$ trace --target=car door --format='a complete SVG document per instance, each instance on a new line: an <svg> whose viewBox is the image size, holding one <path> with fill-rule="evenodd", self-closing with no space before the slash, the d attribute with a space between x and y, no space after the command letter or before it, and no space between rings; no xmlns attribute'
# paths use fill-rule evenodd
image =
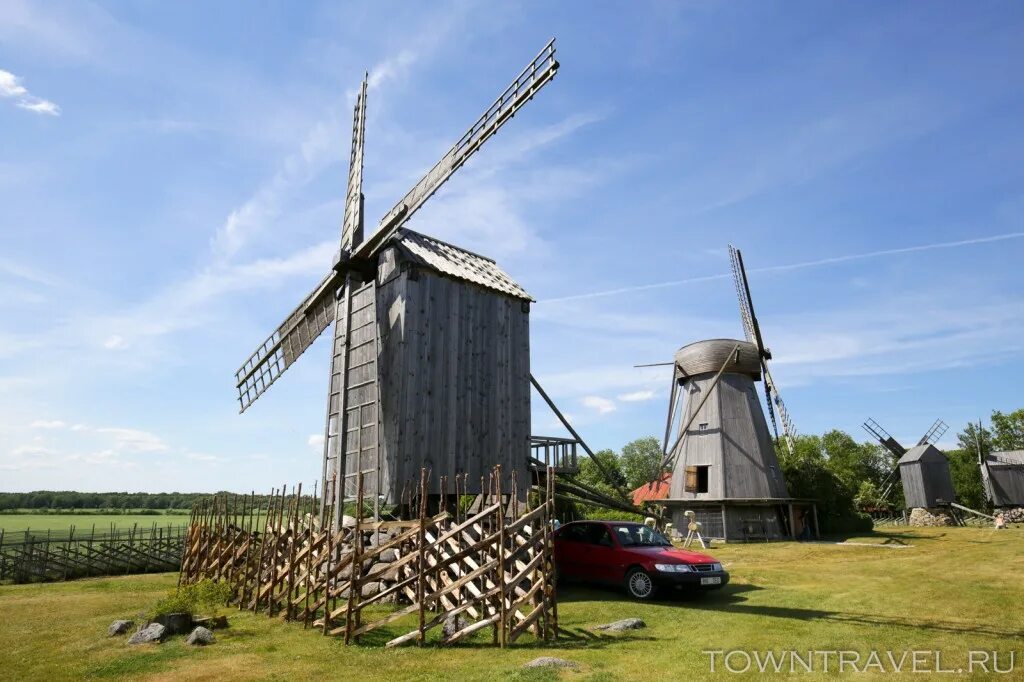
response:
<svg viewBox="0 0 1024 682"><path fill-rule="evenodd" d="M620 582L622 578L618 569L619 558L617 545L607 524L597 522L587 523L587 537L586 570L591 579L598 582L613 584Z"/></svg>
<svg viewBox="0 0 1024 682"><path fill-rule="evenodd" d="M573 578L586 578L582 570L585 565L585 556L588 550L587 531L585 524L574 523L564 526L559 530L555 547L555 557L557 569L562 576Z"/></svg>

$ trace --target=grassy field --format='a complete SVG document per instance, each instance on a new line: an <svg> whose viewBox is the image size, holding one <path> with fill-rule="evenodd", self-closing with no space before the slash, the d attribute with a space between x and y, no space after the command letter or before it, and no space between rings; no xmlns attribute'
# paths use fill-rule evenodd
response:
<svg viewBox="0 0 1024 682"><path fill-rule="evenodd" d="M560 589L560 617L567 634L559 644L547 647L523 640L504 651L489 647L488 636L450 649L434 645L387 650L374 646L390 636L383 632L354 647L276 619L228 610L232 624L211 647L192 650L179 637L158 646L128 647L122 638L107 639L104 631L111 620L143 611L176 582L173 574L83 580L69 583L0 587L0 669L6 679L124 678L162 680L306 679L421 680L446 679L601 680L730 679L754 676L710 672L707 650L854 651L866 657L871 652L917 650L942 651L941 668L954 670L967 664L969 650L1000 651L1000 665L1009 665L1009 652L1016 649L1016 673L999 679L1024 679L1024 583L1024 530L906 529L848 539L877 546L781 543L725 546L712 550L734 575L726 590L699 598L639 604L616 592L569 586ZM580 663L580 671L522 671L522 664L540 655L553 655ZM591 630L595 625L630 616L644 618L647 629L605 636ZM892 678L891 672L850 675L859 679ZM815 674L797 673L800 678L824 677L819 657Z"/></svg>
<svg viewBox="0 0 1024 682"><path fill-rule="evenodd" d="M135 524L141 527L150 527L155 523L159 526L176 525L187 525L190 518L188 514L166 514L152 515L134 513L120 514L87 514L83 513L65 514L45 514L0 514L0 527L6 532L17 532L29 529L45 532L49 529L54 532L66 533L73 524L76 528L76 533L89 532L95 523L96 533L107 532L113 523L119 529L129 529Z"/></svg>

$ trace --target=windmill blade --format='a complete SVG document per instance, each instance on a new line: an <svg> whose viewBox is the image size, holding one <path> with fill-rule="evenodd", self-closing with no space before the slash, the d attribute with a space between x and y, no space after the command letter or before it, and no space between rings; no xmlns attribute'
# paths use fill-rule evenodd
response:
<svg viewBox="0 0 1024 682"><path fill-rule="evenodd" d="M879 501L886 502L897 484L901 482L901 477L899 473L899 466L898 462L883 481L881 485L882 487L882 491L879 498Z"/></svg>
<svg viewBox="0 0 1024 682"><path fill-rule="evenodd" d="M334 320L336 291L344 283L344 276L332 270L305 299L247 360L235 374L241 411L242 413L278 379L281 375L315 340Z"/></svg>
<svg viewBox="0 0 1024 682"><path fill-rule="evenodd" d="M949 428L947 424L940 419L937 419L917 443L918 446L928 444L933 444L939 440Z"/></svg>
<svg viewBox="0 0 1024 682"><path fill-rule="evenodd" d="M772 398L772 387L766 379L764 382L764 386L767 408L775 439L778 440L779 436L778 426L776 421ZM767 364L762 357L761 362L762 372L765 376L768 373Z"/></svg>
<svg viewBox="0 0 1024 682"><path fill-rule="evenodd" d="M368 257L410 218L473 153L503 125L545 85L553 78L559 66L555 58L554 38L552 39L499 96L495 101L420 181L381 219L377 230L355 253L356 258Z"/></svg>
<svg viewBox="0 0 1024 682"><path fill-rule="evenodd" d="M351 152L341 242L341 253L348 254L363 241L363 201L362 186L364 159L366 100L368 81L368 73L363 79L354 110Z"/></svg>
<svg viewBox="0 0 1024 682"><path fill-rule="evenodd" d="M741 252L730 244L729 250L734 282L738 298L741 317L748 342L754 343L757 347L760 355L768 410L776 439L778 438L778 429L774 413L777 412L782 423L785 442L789 452L794 454L796 431L769 370L767 361L771 359L771 353L765 346L753 307L749 284L746 274Z"/></svg>
<svg viewBox="0 0 1024 682"><path fill-rule="evenodd" d="M758 335L752 305L749 295L749 287L747 283L746 275L739 250L730 244L728 247L734 284L737 294L740 314L744 329L746 340L751 343L756 343L760 349L762 345L757 341Z"/></svg>
<svg viewBox="0 0 1024 682"><path fill-rule="evenodd" d="M766 389L770 391L771 397L769 402L773 402L776 410L782 423L784 436L787 447L790 453L795 453L795 443L796 431L788 412L781 398L781 396L768 368L767 362L763 362L762 365Z"/></svg>
<svg viewBox="0 0 1024 682"><path fill-rule="evenodd" d="M898 459L907 453L907 449L903 446L893 437L877 422L872 418L868 418L861 426L891 453Z"/></svg>

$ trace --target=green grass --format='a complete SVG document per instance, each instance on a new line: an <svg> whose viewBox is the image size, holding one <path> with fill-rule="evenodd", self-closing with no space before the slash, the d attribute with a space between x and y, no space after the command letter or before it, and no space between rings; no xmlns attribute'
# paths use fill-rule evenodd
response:
<svg viewBox="0 0 1024 682"><path fill-rule="evenodd" d="M134 513L122 514L90 514L78 513L56 514L44 513L20 514L0 514L0 526L6 533L23 531L29 529L45 532L49 529L54 532L66 533L72 525L76 527L76 533L89 533L94 523L97 533L108 532L112 523L119 529L129 529L137 523L139 527L150 528L155 522L158 527L188 525L190 516L182 514L167 514L151 515Z"/></svg>
<svg viewBox="0 0 1024 682"><path fill-rule="evenodd" d="M210 648L191 650L178 637L158 646L128 647L122 638L107 638L104 631L111 620L140 613L175 584L175 574L93 579L65 583L0 587L0 668L5 679L32 680L75 679L341 679L356 676L362 680L575 680L590 682L618 680L712 679L705 650L876 650L942 650L944 667L956 667L966 661L968 650L1017 651L1017 668L1024 671L1024 611L1019 606L1024 595L1024 530L953 529L903 529L848 539L857 542L913 546L905 549L786 543L721 546L711 550L732 572L733 582L725 590L699 598L640 604L614 591L568 586L560 589L559 615L567 636L551 647L524 639L504 651L489 647L489 633L465 645L384 650L378 644L401 631L402 623L366 637L363 644L351 646L275 618L228 610L231 625ZM544 654L578 661L581 671L522 671L522 663ZM592 626L629 616L643 617L649 628L617 635L595 633ZM894 675L861 674L856 679L890 678ZM718 679L734 679L743 675L720 675Z"/></svg>

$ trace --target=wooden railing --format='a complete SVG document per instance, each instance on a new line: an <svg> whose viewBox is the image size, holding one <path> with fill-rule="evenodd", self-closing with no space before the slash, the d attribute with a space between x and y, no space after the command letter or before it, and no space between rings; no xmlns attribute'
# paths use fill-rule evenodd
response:
<svg viewBox="0 0 1024 682"><path fill-rule="evenodd" d="M578 471L577 448L579 441L569 438L538 436L531 436L531 457L533 466L543 468L551 467L558 473L574 473Z"/></svg>

